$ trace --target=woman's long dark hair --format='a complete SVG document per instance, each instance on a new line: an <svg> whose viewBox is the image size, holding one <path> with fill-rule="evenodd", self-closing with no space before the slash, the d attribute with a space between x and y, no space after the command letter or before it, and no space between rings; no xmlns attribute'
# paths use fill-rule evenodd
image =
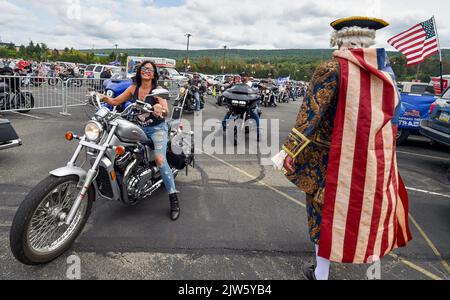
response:
<svg viewBox="0 0 450 300"><path fill-rule="evenodd" d="M155 71L153 80L152 81L152 89L155 89L158 85L159 77L159 73L157 68L154 62L148 60L143 62L136 67L136 74L134 78L133 79L134 84L138 87L141 87L142 83L142 77L141 73L142 67L146 65L147 64L151 64L153 67Z"/></svg>

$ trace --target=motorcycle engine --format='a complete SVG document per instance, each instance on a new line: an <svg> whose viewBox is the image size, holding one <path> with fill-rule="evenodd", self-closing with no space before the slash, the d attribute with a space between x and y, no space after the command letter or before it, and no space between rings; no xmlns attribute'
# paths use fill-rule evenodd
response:
<svg viewBox="0 0 450 300"><path fill-rule="evenodd" d="M128 181L128 192L129 196L138 199L144 198L153 192L153 188L155 176L158 174L159 170L157 167L139 167L133 174Z"/></svg>

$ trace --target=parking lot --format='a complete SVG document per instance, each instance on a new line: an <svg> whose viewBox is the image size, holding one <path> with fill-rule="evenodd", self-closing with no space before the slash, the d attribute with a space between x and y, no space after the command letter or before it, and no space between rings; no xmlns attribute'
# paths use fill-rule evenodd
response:
<svg viewBox="0 0 450 300"><path fill-rule="evenodd" d="M70 251L49 265L37 267L24 266L15 261L9 249L9 229L16 209L30 189L47 176L48 172L67 163L77 144L65 141L64 134L67 130L81 133L92 109L85 107L70 107L68 116L59 115L60 109L33 111L26 115L14 113L0 113L1 117L11 121L25 144L21 147L0 152L0 279L66 279L68 256L75 254L81 258L82 279L303 279L301 265L313 263L314 248L308 238L304 194L286 180L281 173L261 164L262 157L258 155L216 155L202 154L197 157L197 167L186 176L183 172L177 179L177 186L181 193L181 219L173 223L168 216L169 203L164 191L160 190L148 201L136 207L126 208L119 203L97 201L87 226ZM432 144L424 137L412 137L405 145L398 148L399 168L409 191L411 222L413 241L408 247L395 252L382 261L382 279L450 279L448 263L450 259L450 190L447 174L450 160L449 148ZM280 119L280 139L284 140L294 123L300 103L292 102L263 110L264 119ZM331 274L331 279L365 279L368 266L343 265L333 264ZM208 98L202 119L222 118L226 108L216 106L213 98Z"/></svg>

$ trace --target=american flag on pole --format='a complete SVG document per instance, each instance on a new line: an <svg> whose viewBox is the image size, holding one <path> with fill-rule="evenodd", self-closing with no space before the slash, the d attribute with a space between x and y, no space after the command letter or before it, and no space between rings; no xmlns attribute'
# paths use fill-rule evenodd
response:
<svg viewBox="0 0 450 300"><path fill-rule="evenodd" d="M336 51L333 56L339 60L341 72L338 105L335 120L326 181L325 197L322 215L321 235L319 245L319 256L339 263L371 263L383 257L396 248L405 246L411 239L408 221L408 195L397 168L396 145L397 126L393 121L400 100L385 49L353 49Z"/></svg>
<svg viewBox="0 0 450 300"><path fill-rule="evenodd" d="M439 42L435 25L434 17L424 22L420 23L406 31L395 36L388 40L388 43L405 55L407 59L407 65L409 66L421 63L428 57L433 55L439 52Z"/></svg>

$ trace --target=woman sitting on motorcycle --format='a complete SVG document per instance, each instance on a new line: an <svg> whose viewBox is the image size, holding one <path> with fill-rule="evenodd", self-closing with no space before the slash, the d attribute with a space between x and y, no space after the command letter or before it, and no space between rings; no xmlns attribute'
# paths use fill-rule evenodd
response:
<svg viewBox="0 0 450 300"><path fill-rule="evenodd" d="M138 117L139 123L147 135L153 142L155 146L155 161L160 170L164 184L169 195L171 211L171 219L174 221L178 219L180 214L179 200L178 200L173 173L167 161L166 157L168 138L168 127L164 118L168 116L169 111L167 102L164 98L145 97L153 92L152 91L158 87L158 81L159 77L156 65L150 61L145 61L137 67L134 83L121 95L113 99L103 95L101 100L113 106L118 106L124 103L130 99L145 101L153 106L153 114L143 114Z"/></svg>

